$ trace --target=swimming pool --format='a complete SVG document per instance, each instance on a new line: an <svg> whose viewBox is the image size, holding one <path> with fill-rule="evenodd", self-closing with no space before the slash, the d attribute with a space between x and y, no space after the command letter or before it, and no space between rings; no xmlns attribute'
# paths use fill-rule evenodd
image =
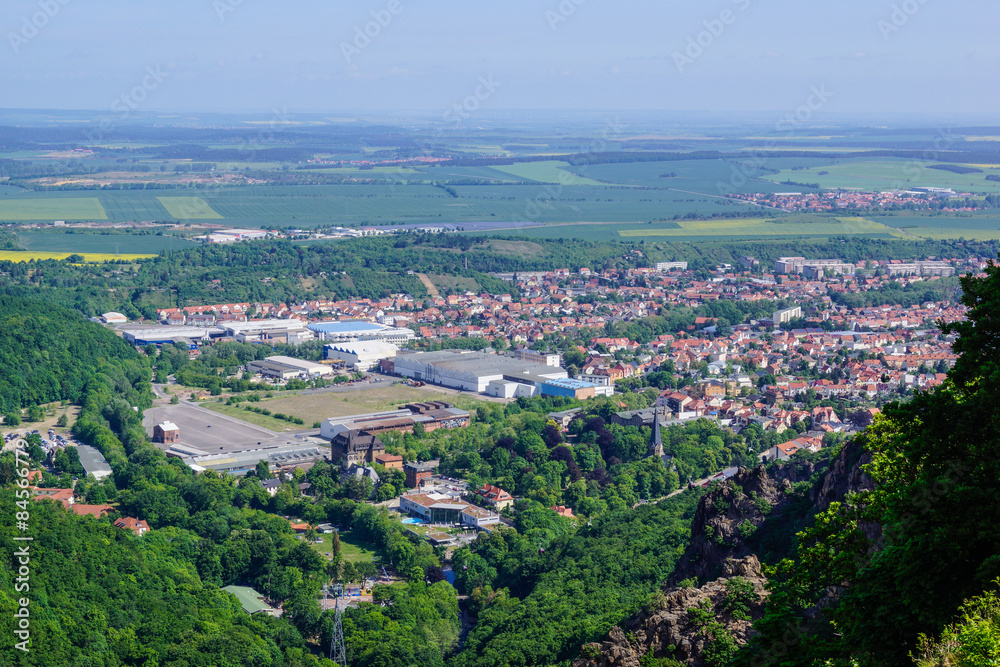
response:
<svg viewBox="0 0 1000 667"><path fill-rule="evenodd" d="M421 519L415 518L406 518L401 521L401 523L406 524L422 524L425 522Z"/></svg>

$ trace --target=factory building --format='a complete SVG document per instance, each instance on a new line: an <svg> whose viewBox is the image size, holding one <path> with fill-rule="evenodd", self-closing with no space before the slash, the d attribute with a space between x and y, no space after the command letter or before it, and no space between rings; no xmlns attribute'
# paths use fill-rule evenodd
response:
<svg viewBox="0 0 1000 667"><path fill-rule="evenodd" d="M399 375L417 380L478 393L486 391L490 382L508 379L518 381L515 376L527 374L538 380L560 379L569 377L565 369L503 355L463 350L446 350L434 352L422 352L397 355L394 364L394 372Z"/></svg>
<svg viewBox="0 0 1000 667"><path fill-rule="evenodd" d="M153 426L153 442L164 443L177 443L180 439L179 427L172 422L166 421Z"/></svg>
<svg viewBox="0 0 1000 667"><path fill-rule="evenodd" d="M341 360L345 362L347 366L359 372L365 372L378 365L379 361L383 359L394 359L399 349L395 344L381 341L353 341L326 345L325 350L325 358Z"/></svg>
<svg viewBox="0 0 1000 667"><path fill-rule="evenodd" d="M308 328L322 340L333 342L372 341L386 342L401 345L416 338L416 334L411 328L395 327L364 321L330 321L310 324Z"/></svg>
<svg viewBox="0 0 1000 667"><path fill-rule="evenodd" d="M330 366L318 363L279 355L268 357L263 360L256 360L248 362L246 366L249 371L272 379L285 380L301 377L322 377L332 375L334 371Z"/></svg>
<svg viewBox="0 0 1000 667"><path fill-rule="evenodd" d="M326 419L321 425L320 436L329 440L346 431L362 431L374 434L390 431L411 432L419 422L428 433L441 428L460 428L470 425L470 413L456 408L451 404L441 401L409 404L395 410Z"/></svg>

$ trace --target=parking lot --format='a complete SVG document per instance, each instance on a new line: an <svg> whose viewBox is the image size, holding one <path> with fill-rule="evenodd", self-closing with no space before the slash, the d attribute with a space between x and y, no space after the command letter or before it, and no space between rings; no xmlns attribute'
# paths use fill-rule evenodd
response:
<svg viewBox="0 0 1000 667"><path fill-rule="evenodd" d="M148 433L152 435L153 426L164 421L170 421L177 425L180 431L180 443L212 453L240 451L259 444L263 446L298 442L295 435L290 433L277 434L266 429L225 416L189 403L175 404L151 408L145 411L143 423ZM161 449L168 449L169 445L155 443Z"/></svg>

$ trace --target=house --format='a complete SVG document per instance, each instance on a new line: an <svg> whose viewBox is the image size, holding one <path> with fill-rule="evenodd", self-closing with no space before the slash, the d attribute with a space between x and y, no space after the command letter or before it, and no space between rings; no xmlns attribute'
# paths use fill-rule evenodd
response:
<svg viewBox="0 0 1000 667"><path fill-rule="evenodd" d="M375 457L375 462L387 469L394 469L403 470L403 459L401 456L384 453Z"/></svg>
<svg viewBox="0 0 1000 667"><path fill-rule="evenodd" d="M269 496L274 497L281 486L282 482L278 479L270 479L261 481L261 486L268 492Z"/></svg>
<svg viewBox="0 0 1000 667"><path fill-rule="evenodd" d="M101 518L115 511L113 507L105 504L96 505L81 504L77 503L70 506L69 509L76 514L80 516L92 516L97 518Z"/></svg>
<svg viewBox="0 0 1000 667"><path fill-rule="evenodd" d="M555 505L549 509L551 509L561 516L565 518L576 518L571 508L561 505Z"/></svg>
<svg viewBox="0 0 1000 667"><path fill-rule="evenodd" d="M476 492L483 500L497 509L501 510L514 504L514 498L508 493L499 487L487 484L485 484Z"/></svg>
<svg viewBox="0 0 1000 667"><path fill-rule="evenodd" d="M74 502L74 494L72 489L42 488L35 487L30 489L32 500L39 500L48 499L61 503L67 507L71 506Z"/></svg>
<svg viewBox="0 0 1000 667"><path fill-rule="evenodd" d="M130 517L122 517L115 520L113 525L118 528L125 529L132 531L135 535L140 536L149 531L149 527L146 521Z"/></svg>
<svg viewBox="0 0 1000 667"><path fill-rule="evenodd" d="M428 463L406 463L403 468L406 478L405 484L409 487L417 487L421 481L432 477L435 466Z"/></svg>

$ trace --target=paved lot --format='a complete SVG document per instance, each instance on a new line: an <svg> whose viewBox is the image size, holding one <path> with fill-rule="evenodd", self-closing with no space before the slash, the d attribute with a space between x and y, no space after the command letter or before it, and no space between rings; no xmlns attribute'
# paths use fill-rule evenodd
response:
<svg viewBox="0 0 1000 667"><path fill-rule="evenodd" d="M213 453L245 450L248 446L265 445L277 445L297 442L296 434L289 433L279 434L188 403L155 407L145 411L144 425L151 436L154 424L170 420L180 428L180 443ZM158 448L169 449L168 445L157 443Z"/></svg>

